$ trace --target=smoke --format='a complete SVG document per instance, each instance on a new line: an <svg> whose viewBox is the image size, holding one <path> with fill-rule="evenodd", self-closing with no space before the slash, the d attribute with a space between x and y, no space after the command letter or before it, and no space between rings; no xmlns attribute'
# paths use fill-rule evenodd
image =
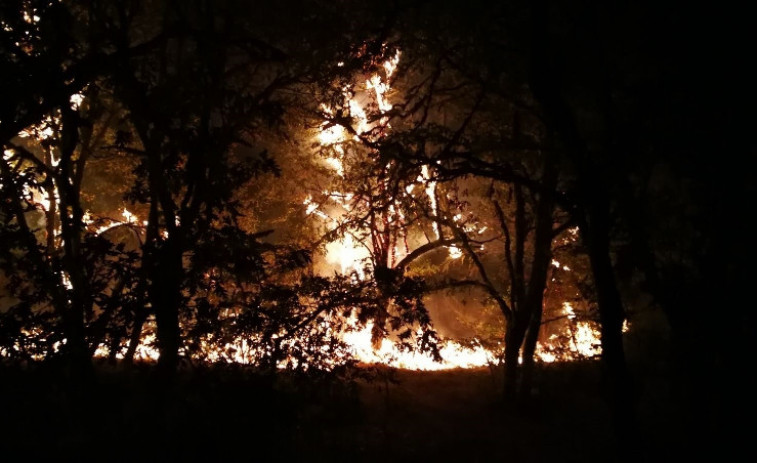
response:
<svg viewBox="0 0 757 463"><path fill-rule="evenodd" d="M502 314L483 302L477 289L457 290L453 293L447 292L434 293L427 296L424 301L431 317L434 327L441 336L455 340L473 338L482 339L499 338L503 332L503 319Z"/></svg>

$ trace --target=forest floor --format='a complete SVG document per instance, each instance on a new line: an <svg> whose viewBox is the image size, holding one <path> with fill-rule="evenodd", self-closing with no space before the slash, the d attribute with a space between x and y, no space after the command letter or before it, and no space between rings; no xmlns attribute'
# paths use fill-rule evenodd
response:
<svg viewBox="0 0 757 463"><path fill-rule="evenodd" d="M674 412L669 384L648 370L638 396L640 429L635 454L618 447L610 414L603 397L600 369L597 362L545 365L538 369L533 399L517 407L505 407L501 395L501 369L484 369L420 372L373 369L373 380L337 381L329 378L271 379L237 368L206 368L182 373L169 387L157 380L151 365L128 368L99 365L93 381L83 389L74 390L55 368L40 366L22 368L0 367L0 461L330 461L371 462L415 461L600 462L619 461L619 457L646 454L645 461L665 461L681 454L671 440Z"/></svg>

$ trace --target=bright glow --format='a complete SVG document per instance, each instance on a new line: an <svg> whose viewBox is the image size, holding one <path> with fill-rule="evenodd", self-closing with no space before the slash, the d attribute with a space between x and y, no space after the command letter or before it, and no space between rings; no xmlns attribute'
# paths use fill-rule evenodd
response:
<svg viewBox="0 0 757 463"><path fill-rule="evenodd" d="M576 317L574 309L570 303L566 301L567 302L563 302L563 311L567 316L568 318L572 320Z"/></svg>
<svg viewBox="0 0 757 463"><path fill-rule="evenodd" d="M122 212L122 216L125 218L127 223L137 223L137 219L136 218L131 212L124 208Z"/></svg>
<svg viewBox="0 0 757 463"><path fill-rule="evenodd" d="M393 106L387 101L386 94L389 89L389 85L382 81L378 75L373 75L370 80L366 81L366 88L374 90L376 99L379 109L383 112L389 111Z"/></svg>
<svg viewBox="0 0 757 463"><path fill-rule="evenodd" d="M598 330L585 321L580 321L576 324L576 328L571 337L571 350L584 357L590 358L601 354L600 337Z"/></svg>
<svg viewBox="0 0 757 463"><path fill-rule="evenodd" d="M30 24L34 24L40 20L40 17L36 15L30 14L26 11L24 11L23 14L23 19L26 23Z"/></svg>
<svg viewBox="0 0 757 463"><path fill-rule="evenodd" d="M344 169L343 164L341 160L335 157L329 157L324 160L326 164L334 170L339 177L344 177Z"/></svg>
<svg viewBox="0 0 757 463"><path fill-rule="evenodd" d="M459 259L463 254L462 250L460 250L457 246L453 245L452 245L448 247L449 256L450 258L455 259Z"/></svg>
<svg viewBox="0 0 757 463"><path fill-rule="evenodd" d="M70 290L74 288L68 276L64 271L61 275L61 279L65 287Z"/></svg>
<svg viewBox="0 0 757 463"><path fill-rule="evenodd" d="M388 80L393 75L397 68L399 61L401 52L398 50L395 55L395 56L384 62L383 65Z"/></svg>
<svg viewBox="0 0 757 463"><path fill-rule="evenodd" d="M345 136L346 132L344 128L338 125L332 125L328 127L325 127L319 132L318 139L320 143L324 146L330 146L337 145L345 140ZM337 149L341 149L341 147L337 146Z"/></svg>
<svg viewBox="0 0 757 463"><path fill-rule="evenodd" d="M306 214L309 215L313 213L319 207L318 204L311 202L310 198L308 198L304 203L306 206Z"/></svg>
<svg viewBox="0 0 757 463"><path fill-rule="evenodd" d="M370 128L367 115L365 111L355 99L350 99L349 103L350 113L353 119L357 120L357 125L354 130L359 134L363 134L368 132Z"/></svg>
<svg viewBox="0 0 757 463"><path fill-rule="evenodd" d="M371 334L373 325L369 322L363 329L346 333L342 338L350 347L351 352L355 358L364 363L373 364L382 364L397 368L416 370L443 370L459 368L470 368L487 366L497 362L496 355L480 346L474 348L466 347L458 343L448 341L441 344L440 348L441 362L435 361L429 354L425 354L415 351L403 351L395 343L388 339L382 339L379 347L374 347Z"/></svg>
<svg viewBox="0 0 757 463"><path fill-rule="evenodd" d="M82 103L84 99L83 95L76 93L78 94L71 95L70 99L71 107L74 110L78 110Z"/></svg>
<svg viewBox="0 0 757 463"><path fill-rule="evenodd" d="M436 195L436 182L432 180L430 175L428 165L423 165L421 171L421 180L425 182L426 186L425 190L426 194L429 199L434 215L438 215L438 205ZM433 226L436 237L438 240L440 238L440 234L439 225L437 221L433 221Z"/></svg>
<svg viewBox="0 0 757 463"><path fill-rule="evenodd" d="M499 362L499 353L480 346L467 347L453 341L442 341L439 347L443 361L437 362L428 354L404 350L389 337L374 344L372 321L361 327L355 319L344 321L351 327L337 336L348 345L347 351L358 361L373 364L378 363L398 368L418 370L436 370L481 367ZM366 110L348 87L344 89L351 131L337 124L323 123L316 137L321 146L333 148L331 156L324 158L324 163L336 176L345 177L345 143L356 139L352 132L368 137L372 130L388 128L388 118L382 115L394 107L389 100L391 78L396 71L400 56L398 51L395 56L382 63L384 77L378 73L367 78L365 85L381 115L380 121L370 122ZM599 331L595 323L576 319L575 308L567 301L561 305L567 320L565 329L537 345L536 360L547 363L582 358L593 358L601 353ZM337 268L340 274L363 280L372 255L360 241L361 232L353 230L325 246L326 260ZM209 340L201 341L201 352L210 361L231 361L244 364L256 363L265 356L263 340L239 338L220 347ZM310 196L304 199L305 214L316 216L330 224L339 224L345 213L351 212L354 195L350 192L324 191L329 203L343 209L342 213L327 211ZM136 215L124 208L120 213L124 220L104 219L108 225L95 226L97 222L88 211L83 220L91 233L100 234L117 226L142 224L147 226L147 221L140 221ZM437 184L428 166L423 166L417 181L428 198L433 214L439 215L436 191ZM154 361L159 357L154 334L144 334L135 354L135 360ZM24 136L33 136L40 140L53 136L57 121L49 118L42 125L24 132ZM478 229L471 223L464 224L462 212L452 218L468 232L483 234L487 227ZM402 212L390 204L388 208L388 223L405 220ZM460 259L464 253L458 246L450 245L448 251L450 259ZM50 207L50 200L35 190L35 199L47 211ZM72 107L78 108L84 97L78 94L71 97ZM278 366L282 368L296 364L298 360L289 358L281 361ZM578 227L568 229L568 239L575 241L578 236ZM108 356L108 349L101 345L96 351L95 356ZM566 271L571 268L553 259L551 264ZM330 117L336 114L331 108L322 105L321 110ZM439 224L434 221L433 226L437 240L441 237ZM395 244L391 255L403 255L404 251ZM296 337L281 343L290 347L298 342ZM334 352L333 365L343 362L343 358ZM405 187L406 194L411 194L417 185L411 184ZM12 150L5 150L3 156L7 161L14 154ZM71 283L64 273L62 283L71 289ZM123 358L123 349L115 354L117 358ZM628 323L624 321L623 332L628 331Z"/></svg>
<svg viewBox="0 0 757 463"><path fill-rule="evenodd" d="M347 234L340 240L331 242L326 245L326 259L329 263L338 265L342 275L348 275L354 273L361 279L365 278L364 264L370 257L368 250L356 243L351 234Z"/></svg>

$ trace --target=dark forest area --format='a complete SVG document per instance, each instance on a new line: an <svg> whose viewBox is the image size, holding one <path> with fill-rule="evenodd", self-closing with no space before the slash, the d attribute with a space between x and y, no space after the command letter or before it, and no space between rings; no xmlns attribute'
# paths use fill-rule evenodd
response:
<svg viewBox="0 0 757 463"><path fill-rule="evenodd" d="M0 434L0 461L624 461L733 460L749 450L756 384L748 369L756 333L750 291L756 258L749 201L755 198L754 77L749 60L755 39L746 12L726 5L668 2L392 0L380 3L339 0L6 0L0 3Z"/></svg>

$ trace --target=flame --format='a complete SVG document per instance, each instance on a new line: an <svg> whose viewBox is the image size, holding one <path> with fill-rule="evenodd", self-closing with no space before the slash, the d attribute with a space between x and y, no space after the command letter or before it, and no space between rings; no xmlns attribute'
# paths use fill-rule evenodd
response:
<svg viewBox="0 0 757 463"><path fill-rule="evenodd" d="M137 222L136 217L131 212L124 208L122 212L122 216L126 219L126 223L130 223L132 224Z"/></svg>
<svg viewBox="0 0 757 463"><path fill-rule="evenodd" d="M340 240L329 243L326 247L327 261L334 263L339 263L341 274L348 275L354 272L358 275L358 278L363 279L365 275L362 262L370 257L368 250L357 244L351 234L347 234Z"/></svg>
<svg viewBox="0 0 757 463"><path fill-rule="evenodd" d="M136 348L133 359L142 362L157 362L160 355L159 350L154 346L157 344L155 335L150 333L142 336L139 343ZM94 357L105 358L110 355L110 350L103 345L101 345L95 350ZM125 358L123 349L117 352L115 356L118 360L122 360Z"/></svg>
<svg viewBox="0 0 757 463"><path fill-rule="evenodd" d="M82 94L78 93L76 94L71 95L69 100L71 105L71 109L75 110L79 109L84 100L84 96Z"/></svg>
<svg viewBox="0 0 757 463"><path fill-rule="evenodd" d="M348 330L338 335L347 346L347 353L360 362L416 370L438 370L481 367L498 363L501 356L496 352L479 345L471 347L449 340L440 342L441 361L437 361L429 354L404 349L390 338L383 338L377 346L373 339L373 321L362 326L354 319L348 319ZM567 300L563 305L563 312L570 323L562 332L554 334L546 341L538 343L535 355L538 362L548 363L583 358L593 358L601 353L599 331L595 323L581 320L577 322L574 307ZM351 135L342 125L324 122L316 136L320 146L333 148L335 155L324 158L324 163L338 177L345 177L345 164L340 157L345 155L344 143L368 133L375 128L369 120L365 108L359 103L351 89L344 87L343 92L349 103L347 107L355 135ZM337 266L341 274L363 280L371 253L350 233L345 233L342 238L326 245L326 260ZM263 343L252 339L240 338L220 346L207 339L200 341L201 353L211 362L223 361L244 364L257 364L265 355ZM365 81L365 89L370 92L382 117L377 124L384 128L389 128L388 118L384 115L394 107L388 98L391 90L390 80L398 68L400 51L382 63L384 77L377 72ZM88 211L83 220L91 233L100 234L117 226L147 224L124 207L120 213L124 220L106 219L107 224L100 226ZM157 361L159 354L154 333L147 333L142 336L135 353L135 361ZM428 166L424 165L417 180L429 200L433 213L439 215L436 185ZM341 217L334 217L322 209L320 204L308 195L303 202L306 215L314 215L327 222L339 224ZM38 127L22 132L20 136L34 136L41 140L54 136L53 121L49 120ZM349 213L353 196L351 193L325 191L325 195ZM34 199L46 211L50 210L50 199L37 190L31 192ZM464 224L462 214L456 214L452 220L466 226L466 230L483 234L487 227L476 229ZM459 259L464 252L456 246L452 245L447 247L450 259ZM329 351L324 347L334 365L344 362L343 354ZM290 358L278 362L279 369L298 364L298 360ZM568 229L567 241L575 241L578 236L578 227ZM95 356L104 357L110 354L109 349L102 344L95 352ZM74 94L71 98L72 107L76 108L83 103L83 96ZM403 220L402 212L390 208L390 215L397 220ZM552 266L570 272L568 266L552 259ZM333 116L335 111L325 105L320 105L324 115ZM437 240L441 235L438 222L434 222L433 227ZM5 160L12 159L12 150L5 150L3 156ZM72 288L67 276L62 274L63 284ZM123 359L124 348L116 352L116 358ZM405 191L411 195L415 185L408 185ZM630 328L626 321L622 328L625 333ZM58 350L63 343L56 343L54 350ZM297 339L285 341L293 346ZM0 351L1 357L9 352ZM22 350L18 344L13 349ZM54 200L58 200L56 188Z"/></svg>
<svg viewBox="0 0 757 463"><path fill-rule="evenodd" d="M365 363L379 363L401 368L425 370L478 367L490 364L498 358L497 354L482 347L470 348L448 340L441 344L442 362L437 362L429 355L403 350L390 339L383 339L377 347L373 342L372 325L360 328L351 320L352 329L341 337L347 343L354 357ZM578 322L570 334L570 342L567 348L558 352L557 337L537 347L537 359L543 362L550 362L597 355L599 332L586 322ZM339 265L342 275L352 274L361 279L365 277L363 266L368 262L369 252L348 233L341 239L326 245L326 261ZM383 63L385 78L377 73L365 81L365 89L373 92L373 97L381 114L388 112L393 107L387 96L391 89L389 80L398 66L400 54L396 55ZM342 126L325 123L316 137L323 147L332 147L339 156L345 154L342 144L352 138ZM364 134L370 130L366 112L349 89L345 88L344 92L356 134ZM437 183L433 180L429 167L424 165L417 180L424 185L424 192L428 198L434 214L439 214L439 206L436 194ZM309 196L304 203L308 215L315 213L320 217L339 224L341 218L328 216ZM350 194L337 192L323 193L350 212ZM328 157L325 162L338 176L343 177L345 172L342 160L337 157ZM483 235L487 227L478 228L466 223L462 213L458 213L452 219L469 230ZM459 247L450 244L447 248L450 259L459 259L464 254ZM576 317L572 306L566 301L563 309L571 320ZM553 260L551 264L568 272L570 267ZM438 222L434 222L433 227L437 240L441 235ZM325 114L333 116L333 110L322 105ZM570 229L570 238L576 240L577 229ZM385 128L389 125L386 117L381 117L380 122ZM391 215L402 219L401 215L389 207ZM411 184L405 190L409 195L415 188Z"/></svg>
<svg viewBox="0 0 757 463"><path fill-rule="evenodd" d="M372 331L373 325L370 321L363 329L346 333L342 339L350 346L351 352L355 358L364 363L371 364L381 364L397 368L416 370L433 371L461 368L471 368L487 366L497 362L496 355L482 347L469 348L452 341L444 341L440 347L441 362L436 361L430 354L426 354L416 351L406 351L401 349L390 339L382 339L379 346L375 347L372 341Z"/></svg>
<svg viewBox="0 0 757 463"><path fill-rule="evenodd" d="M362 362L372 364L378 363L400 368L420 370L435 370L478 367L492 364L498 356L482 347L471 348L452 341L443 341L440 346L441 362L436 361L430 354L404 350L392 340L384 338L377 347L373 341L372 322L361 328L353 318L346 321L350 327L340 338L348 345L348 350L353 357ZM348 232L340 239L326 245L326 261L338 264L342 275L352 274L360 279L366 278L364 267L368 262L371 253L361 244ZM400 56L399 52L383 63L384 77L377 73L364 82L366 90L371 91L380 113L386 113L393 107L388 97L391 88L389 80L397 69ZM341 126L325 123L316 137L321 146L333 148L338 155L345 155L341 144L351 139L349 133ZM371 130L366 111L350 90L343 90L354 126L354 132L361 135ZM435 191L436 183L431 177L428 166L424 166L417 182L425 184L424 191L430 201L434 213L439 213ZM304 202L307 215L317 213L319 217L338 223L341 217L330 217L308 196ZM326 191L325 195L342 206L346 212L350 211L352 194ZM324 162L340 177L344 177L344 164L338 157L327 157ZM389 210L390 220L404 220L402 213L390 205ZM456 258L463 254L457 247L449 247L450 255ZM326 115L334 115L331 109L322 104L321 108ZM379 124L384 127L389 127L387 117L381 117ZM404 255L403 249L394 249L393 255ZM437 238L441 235L437 224L433 223ZM415 187L411 185L406 190L409 195Z"/></svg>
<svg viewBox="0 0 757 463"><path fill-rule="evenodd" d="M428 166L423 164L421 172L421 177L419 180L427 182L426 183L425 193L429 199L434 215L438 215L438 205L436 195L436 182L431 179ZM437 240L440 236L439 226L438 222L434 221L432 225L437 238Z"/></svg>
<svg viewBox="0 0 757 463"><path fill-rule="evenodd" d="M597 323L585 320L576 321L576 315L573 307L567 300L563 305L563 313L570 322L562 331L551 335L548 341L538 345L535 355L541 362L548 363L559 361L567 361L584 358L595 358L601 355L601 333ZM623 334L631 328L627 320L623 324Z"/></svg>
<svg viewBox="0 0 757 463"><path fill-rule="evenodd" d="M448 247L449 257L452 259L459 259L463 254L462 250L460 250L457 246L453 245L452 245Z"/></svg>

